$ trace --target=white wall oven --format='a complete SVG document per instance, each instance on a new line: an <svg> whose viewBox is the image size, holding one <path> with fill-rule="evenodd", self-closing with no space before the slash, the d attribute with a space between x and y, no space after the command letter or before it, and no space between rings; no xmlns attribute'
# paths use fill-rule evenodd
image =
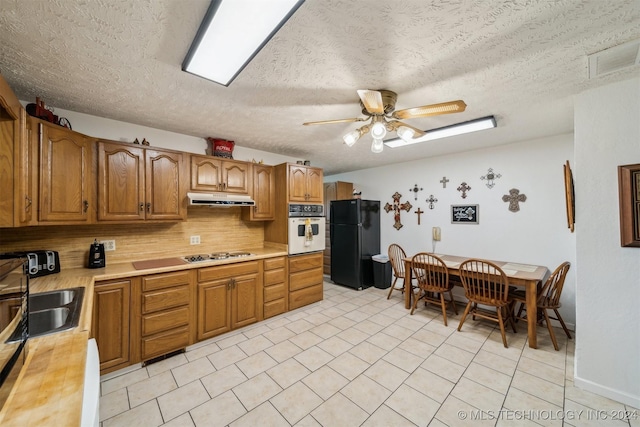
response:
<svg viewBox="0 0 640 427"><path fill-rule="evenodd" d="M0 253L0 409L3 406L17 378L26 358L28 333L28 313L29 277L27 271L27 258L8 257Z"/></svg>
<svg viewBox="0 0 640 427"><path fill-rule="evenodd" d="M325 250L325 235L326 223L324 215L324 206L312 204L289 204L288 241L288 253L291 255L321 251Z"/></svg>

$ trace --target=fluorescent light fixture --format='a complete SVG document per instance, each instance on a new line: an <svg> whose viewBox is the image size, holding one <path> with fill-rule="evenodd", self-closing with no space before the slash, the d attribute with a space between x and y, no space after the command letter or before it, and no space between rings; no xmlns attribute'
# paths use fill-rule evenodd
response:
<svg viewBox="0 0 640 427"><path fill-rule="evenodd" d="M225 86L229 85L304 2L303 0L213 0L209 7L186 57L182 65L182 70L215 82Z"/></svg>
<svg viewBox="0 0 640 427"><path fill-rule="evenodd" d="M383 143L389 147L394 148L412 144L422 142L473 132L486 129L495 128L497 125L494 116L488 116L482 118L476 119L439 128L431 130L425 130L425 135L417 138L406 141L400 138L394 138L386 141Z"/></svg>

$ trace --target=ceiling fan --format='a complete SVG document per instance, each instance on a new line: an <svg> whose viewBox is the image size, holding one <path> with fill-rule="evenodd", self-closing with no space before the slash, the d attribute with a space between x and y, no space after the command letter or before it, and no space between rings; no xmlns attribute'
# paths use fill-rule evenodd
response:
<svg viewBox="0 0 640 427"><path fill-rule="evenodd" d="M461 100L452 101L443 103L427 105L395 111L397 95L394 91L382 89L380 90L357 90L360 101L362 112L366 117L307 122L302 125L313 125L352 122L370 122L361 127L344 135L343 140L348 146L352 146L362 136L370 132L373 138L371 150L375 153L383 152L383 139L388 131L391 132L395 131L400 138L406 141L425 135L423 131L400 121L397 119L407 119L463 112L467 105Z"/></svg>

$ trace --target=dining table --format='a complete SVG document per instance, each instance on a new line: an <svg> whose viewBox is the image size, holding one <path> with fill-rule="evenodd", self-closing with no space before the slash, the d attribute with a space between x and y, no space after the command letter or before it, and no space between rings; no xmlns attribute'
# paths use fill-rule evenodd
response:
<svg viewBox="0 0 640 427"><path fill-rule="evenodd" d="M546 280L550 273L549 269L544 266L526 264L520 263L499 261L484 259L497 265L503 270L508 279L508 284L525 289L529 347L537 349L537 293L538 285L542 283ZM452 255L440 254L434 254L443 260L447 267L450 278L454 278L455 283L461 285L459 267L461 263L470 258ZM412 276L412 257L404 257L405 269L404 288L405 304L405 308L410 309L412 302L412 294L410 285Z"/></svg>

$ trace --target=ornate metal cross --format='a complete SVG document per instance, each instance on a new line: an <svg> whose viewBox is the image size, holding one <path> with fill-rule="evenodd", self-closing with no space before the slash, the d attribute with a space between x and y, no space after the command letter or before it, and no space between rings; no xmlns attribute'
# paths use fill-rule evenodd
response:
<svg viewBox="0 0 640 427"><path fill-rule="evenodd" d="M394 221L395 219L394 227L398 230L403 227L400 221L400 211L403 210L409 212L412 206L408 201L400 205L400 198L403 196L397 192L392 196L393 200L393 204L390 204L387 202L384 208L387 213L391 210L395 211L394 212Z"/></svg>
<svg viewBox="0 0 640 427"><path fill-rule="evenodd" d="M431 196L425 201L429 203L428 207L430 208L428 209L434 209L434 203L438 202L438 200L436 197L435 199L433 195L429 195Z"/></svg>
<svg viewBox="0 0 640 427"><path fill-rule="evenodd" d="M480 177L481 180L487 180L486 186L490 189L495 185L495 179L497 179L501 178L501 174L497 173L494 173L493 169L489 167L487 174L483 176Z"/></svg>
<svg viewBox="0 0 640 427"><path fill-rule="evenodd" d="M514 212L520 211L519 202L525 202L527 198L525 194L519 194L519 190L514 188L514 189L509 190L509 195L503 195L502 200L505 202L509 202L509 211Z"/></svg>
<svg viewBox="0 0 640 427"><path fill-rule="evenodd" d="M420 217L422 213L423 213L425 212L420 209L422 208L418 208L415 212L418 216L418 224L419 226L421 222L420 221Z"/></svg>
<svg viewBox="0 0 640 427"><path fill-rule="evenodd" d="M462 196L461 196L464 200L467 196L467 194L466 193L471 190L471 187L467 185L467 183L466 182L462 182L460 186L457 189L457 190L462 192Z"/></svg>
<svg viewBox="0 0 640 427"><path fill-rule="evenodd" d="M417 195L418 191L422 191L423 189L418 187L418 186L419 185L415 184L414 188L410 189L410 191L414 192L415 200L417 200Z"/></svg>
<svg viewBox="0 0 640 427"><path fill-rule="evenodd" d="M445 177L447 176L443 176L442 180L439 181L441 184L442 182L443 188L447 188L446 187L447 182L451 181Z"/></svg>

